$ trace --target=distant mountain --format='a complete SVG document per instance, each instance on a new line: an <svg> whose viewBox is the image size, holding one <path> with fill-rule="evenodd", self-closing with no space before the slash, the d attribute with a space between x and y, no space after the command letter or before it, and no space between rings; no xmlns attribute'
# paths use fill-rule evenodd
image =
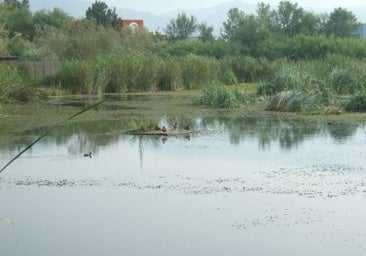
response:
<svg viewBox="0 0 366 256"><path fill-rule="evenodd" d="M84 17L85 15L86 10L91 6L91 3L83 0L47 0L49 1L41 0L30 0L30 9L34 12L43 9L48 10L52 10L56 7L63 10L71 16L77 18Z"/></svg>
<svg viewBox="0 0 366 256"><path fill-rule="evenodd" d="M214 26L214 35L216 36L220 35L220 30L224 21L227 19L227 14L230 9L235 7L247 14L254 14L257 8L257 4L248 4L239 0L235 0L230 2L218 5L214 7L210 8L190 10L188 9L182 9L158 15L148 12L141 12L123 8L116 8L117 14L124 19L144 19L144 24L148 30L162 33L170 20L177 17L179 13L184 12L188 15L194 15L199 23L204 22L209 26ZM61 9L70 15L76 18L85 17L85 12L91 5L91 3L84 0L50 0L46 1L42 0L31 0L31 10L34 12L42 9L51 10L56 7ZM361 23L366 23L366 5L352 8L343 7L354 13ZM334 10L313 10L315 13L330 13ZM304 10L312 10L304 6ZM271 6L272 8L276 8L275 6ZM111 8L114 6L108 6Z"/></svg>

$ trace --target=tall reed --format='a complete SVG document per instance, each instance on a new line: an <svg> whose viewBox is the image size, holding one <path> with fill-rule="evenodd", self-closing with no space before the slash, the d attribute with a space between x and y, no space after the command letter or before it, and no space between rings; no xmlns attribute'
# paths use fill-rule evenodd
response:
<svg viewBox="0 0 366 256"><path fill-rule="evenodd" d="M157 89L164 90L177 90L182 89L184 88L183 83L182 73L182 69L178 59L170 55L166 56L160 60L160 63L158 67L157 80Z"/></svg>
<svg viewBox="0 0 366 256"><path fill-rule="evenodd" d="M359 92L355 95L348 101L345 107L345 110L349 112L366 112L366 92L364 91L360 92Z"/></svg>
<svg viewBox="0 0 366 256"><path fill-rule="evenodd" d="M194 104L207 106L211 107L222 108L227 108L238 107L240 104L237 98L237 94L231 91L225 86L217 82L213 82L213 83L208 85L204 87L202 94L197 98L194 100Z"/></svg>
<svg viewBox="0 0 366 256"><path fill-rule="evenodd" d="M201 88L205 85L213 81L217 80L217 74L219 71L219 66L216 60L212 58L199 56L192 54L190 54L182 58L181 63L182 77L184 85L187 89L194 89Z"/></svg>
<svg viewBox="0 0 366 256"><path fill-rule="evenodd" d="M36 90L29 85L29 83L23 73L16 68L7 66L0 64L0 102L13 102L11 101L26 102L31 101L37 97Z"/></svg>

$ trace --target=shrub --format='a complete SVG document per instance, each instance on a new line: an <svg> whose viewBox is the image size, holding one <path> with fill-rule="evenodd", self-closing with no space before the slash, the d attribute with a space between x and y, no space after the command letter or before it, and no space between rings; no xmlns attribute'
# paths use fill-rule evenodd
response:
<svg viewBox="0 0 366 256"><path fill-rule="evenodd" d="M26 80L23 75L18 69L5 66L0 64L0 102L8 102L12 101L27 102L33 100L36 96L36 91L27 84Z"/></svg>

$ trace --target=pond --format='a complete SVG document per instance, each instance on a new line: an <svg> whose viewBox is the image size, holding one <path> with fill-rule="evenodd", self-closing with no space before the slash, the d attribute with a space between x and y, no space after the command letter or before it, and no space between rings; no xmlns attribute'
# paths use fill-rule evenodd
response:
<svg viewBox="0 0 366 256"><path fill-rule="evenodd" d="M366 131L363 123L343 122L307 122L279 116L237 116L196 113L177 105L181 98L129 96L109 99L94 115L118 112L118 118L106 118L77 121L53 127L52 132L9 166L0 176L0 217L9 221L0 220L0 255L266 255L366 255L366 223L363 219L366 214L366 182L365 157ZM141 136L125 134L127 121L131 116L140 114L150 116L148 108L139 106L138 102L149 102L161 109L152 116L159 125L169 126L175 120L181 128L189 124L194 134L173 136ZM39 126L20 133L10 133L8 143L0 143L0 165L3 166L23 148L50 127ZM81 99L48 103L78 108L87 106ZM173 109L166 110L166 102L174 101ZM83 155L91 152L91 157Z"/></svg>

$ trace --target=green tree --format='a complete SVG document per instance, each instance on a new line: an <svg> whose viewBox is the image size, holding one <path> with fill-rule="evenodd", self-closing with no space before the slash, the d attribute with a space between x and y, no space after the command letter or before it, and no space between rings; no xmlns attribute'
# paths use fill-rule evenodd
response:
<svg viewBox="0 0 366 256"><path fill-rule="evenodd" d="M299 32L303 34L312 36L318 34L320 31L321 21L321 17L311 12L305 12L303 18L302 17L301 27L299 31Z"/></svg>
<svg viewBox="0 0 366 256"><path fill-rule="evenodd" d="M99 1L95 1L92 5L92 6L87 9L86 13L86 17L89 19L94 19L98 25L101 25L105 27L111 27L117 30L119 29L120 20L121 20L116 13L116 9L114 8L113 10L108 8L108 5L104 2Z"/></svg>
<svg viewBox="0 0 366 256"><path fill-rule="evenodd" d="M198 25L199 37L202 41L206 42L207 41L212 41L214 40L213 31L213 27L211 26L207 26L207 24L206 23L202 23Z"/></svg>
<svg viewBox="0 0 366 256"><path fill-rule="evenodd" d="M14 5L5 4L6 10L2 21L6 23L7 30L9 31L9 37L20 36L32 41L35 35L35 28L33 22L33 17L31 11L27 8L23 6L17 7Z"/></svg>
<svg viewBox="0 0 366 256"><path fill-rule="evenodd" d="M169 37L170 38L174 40L179 40L186 39L190 36L195 32L196 32L198 26L197 23L196 19L192 14L189 18L184 12L179 14L178 15L176 19L171 19L164 30L164 31Z"/></svg>
<svg viewBox="0 0 366 256"><path fill-rule="evenodd" d="M51 26L57 29L59 29L63 31L67 31L70 27L73 18L66 13L62 10L58 8L55 8L51 11L41 10L34 13L33 17L33 21L35 25L40 31L44 31L46 26Z"/></svg>
<svg viewBox="0 0 366 256"><path fill-rule="evenodd" d="M233 8L228 11L227 18L227 19L223 24L223 29L222 38L226 40L231 41L234 39L236 31L244 22L245 14L237 8Z"/></svg>
<svg viewBox="0 0 366 256"><path fill-rule="evenodd" d="M275 12L271 10L271 9L269 4L259 3L257 6L257 12L256 10L257 16L257 20L259 28L259 30L263 33L271 33L271 31L273 31L275 16Z"/></svg>
<svg viewBox="0 0 366 256"><path fill-rule="evenodd" d="M251 46L256 46L259 42L260 41L264 39L264 35L262 33L259 29L259 25L257 17L253 15L246 15L244 18L243 23L237 28L235 33L233 37L234 40L244 44L244 45Z"/></svg>
<svg viewBox="0 0 366 256"><path fill-rule="evenodd" d="M302 21L305 15L305 10L304 12L303 8L298 7L297 3L292 3L288 1L281 1L278 7L278 9L276 13L276 23L278 31L283 33L286 35L290 36L294 36L300 32L302 27Z"/></svg>
<svg viewBox="0 0 366 256"><path fill-rule="evenodd" d="M360 24L357 20L357 19L353 13L342 8L336 8L330 15L327 21L326 21L324 29L327 35L332 35L343 38L354 36Z"/></svg>
<svg viewBox="0 0 366 256"><path fill-rule="evenodd" d="M17 9L24 8L29 9L30 6L29 1L30 0L24 0L20 1L16 0L4 0L4 4L10 6L14 8L19 8Z"/></svg>

